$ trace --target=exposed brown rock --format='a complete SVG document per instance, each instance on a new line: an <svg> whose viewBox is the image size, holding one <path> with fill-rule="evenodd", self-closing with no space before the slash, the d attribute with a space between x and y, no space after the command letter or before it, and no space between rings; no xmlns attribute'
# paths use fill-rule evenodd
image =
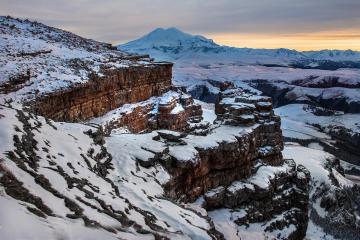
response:
<svg viewBox="0 0 360 240"><path fill-rule="evenodd" d="M169 196L177 199L181 198L185 201L193 201L208 190L220 186L225 186L236 180L246 178L251 175L251 168L253 161L260 158L272 165L277 165L283 162L281 151L283 147L282 136L279 123L260 125L254 129L251 133L245 134L240 134L236 136L236 141L232 142L222 142L215 148L197 148L200 160L196 164L190 163L184 164L173 159L173 163L167 167L172 176L171 181L166 184L165 188ZM265 152L259 152L262 146L267 146L273 151Z"/></svg>
<svg viewBox="0 0 360 240"><path fill-rule="evenodd" d="M132 110L123 112L106 124L106 128L110 130L116 128L125 127L133 133L137 133L143 131L162 129L181 131L186 131L189 125L189 121L199 121L202 117L202 110L200 105L195 104L191 96L179 91L180 92L169 92L167 93L173 97L168 98L163 96L152 101L146 101L136 105Z"/></svg>
<svg viewBox="0 0 360 240"><path fill-rule="evenodd" d="M127 103L133 103L146 100L152 96L157 96L169 90L171 86L172 70L172 63L161 63L142 66L132 66L128 68L124 68L115 70L108 70L104 77L93 76L87 83L62 91L50 94L33 102L32 107L33 111L38 114L59 121L75 121L84 120L102 115L109 111L119 107Z"/></svg>
<svg viewBox="0 0 360 240"><path fill-rule="evenodd" d="M184 163L173 158L173 164L167 164L168 171L172 174L172 180L166 184L165 188L169 196L177 199L181 198L185 201L193 201L208 190L222 186L226 186L235 180L244 179L251 175L251 167L258 158L270 165L280 165L283 163L282 152L283 147L282 132L280 126L280 118L272 112L271 98L259 96L250 96L243 94L240 89L230 88L220 94L218 103L216 105L217 120L221 124L237 126L252 127L251 131L245 133L234 129L235 141L219 142L217 147L211 148L196 147L200 161L188 162ZM205 137L202 141L206 141Z"/></svg>

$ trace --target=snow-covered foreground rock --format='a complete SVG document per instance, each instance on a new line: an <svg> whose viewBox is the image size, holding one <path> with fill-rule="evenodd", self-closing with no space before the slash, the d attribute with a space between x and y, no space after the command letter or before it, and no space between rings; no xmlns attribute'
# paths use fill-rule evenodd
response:
<svg viewBox="0 0 360 240"><path fill-rule="evenodd" d="M115 239L119 237L125 239L152 239L157 236L163 235L173 239L195 238L202 239L210 239L212 229L208 220L164 198L164 191L160 185L169 180L169 175L160 164L146 169L140 166L136 161L135 143L140 148L143 142L132 143L131 139L137 136L127 134L119 136L115 134L105 139L95 134L97 130L86 125L48 122L44 119L21 111L2 106L0 123L1 127L1 203L0 207L1 217L1 239L51 239L55 238L76 239ZM146 143L148 139L145 135L141 140Z"/></svg>

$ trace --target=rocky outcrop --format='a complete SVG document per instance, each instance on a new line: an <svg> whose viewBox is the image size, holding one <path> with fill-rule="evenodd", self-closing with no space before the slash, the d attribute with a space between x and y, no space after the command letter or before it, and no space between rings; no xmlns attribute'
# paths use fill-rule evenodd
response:
<svg viewBox="0 0 360 240"><path fill-rule="evenodd" d="M280 127L280 123L270 123L266 125L260 125L253 129L250 133L238 132L233 128L234 133L235 138L228 141L224 141L218 142L217 146L211 148L198 146L196 148L199 160L196 162L183 162L173 158L171 162L166 165L168 170L172 176L171 181L166 184L165 189L171 197L178 199L180 198L185 201L193 201L208 190L220 186L225 186L236 180L246 178L251 175L251 170L252 162L259 158L274 165L277 165L282 162L282 140ZM207 141L205 136L204 138L199 141ZM224 126L224 131L229 131ZM217 130L221 131L222 127Z"/></svg>
<svg viewBox="0 0 360 240"><path fill-rule="evenodd" d="M271 98L267 97L249 95L236 88L230 88L225 90L219 95L216 106L217 119L216 126L203 136L158 132L159 136L152 139L164 143L166 147L162 152L156 153L152 163L159 162L165 167L172 177L164 186L166 194L171 198L185 202L193 202L203 197L202 207L209 211L224 208L245 210L246 214L242 217L230 219L239 226L247 226L253 223L269 223L264 231L271 232L287 230L287 235L281 235L281 239L302 239L305 235L307 227L308 217L309 184L310 174L303 166L297 166L293 160L283 160L281 152L283 148L282 135L280 127L280 118L273 113ZM138 161L142 166L149 167L149 162ZM276 217L283 214L283 218Z"/></svg>
<svg viewBox="0 0 360 240"><path fill-rule="evenodd" d="M219 97L216 105L217 121L219 125L217 129L202 138L197 140L205 143L204 146L200 145L194 147L198 153L194 156L199 160L183 162L171 157L172 161L166 163L167 169L171 173L172 177L171 181L166 184L165 188L169 196L186 201L193 201L210 189L220 186L225 186L236 180L247 178L251 175L251 168L255 159L261 159L271 165L281 165L283 161L281 152L283 148L282 135L280 124L280 118L274 115L272 111L271 99L264 97L249 96L234 88L230 88L222 93ZM218 140L215 146L209 147L206 143L210 139L215 138L214 135L223 133L224 135L229 134L228 138L221 140L222 136L217 137Z"/></svg>
<svg viewBox="0 0 360 240"><path fill-rule="evenodd" d="M219 100L216 104L216 112L218 116L218 119L222 120L226 124L237 126L246 125L252 125L256 123L256 122L261 123L265 121L271 121L280 122L280 118L274 115L272 108L272 101L270 97L262 96L256 96L242 93L239 95L240 90L235 88L236 89L230 89L221 93L219 97Z"/></svg>
<svg viewBox="0 0 360 240"><path fill-rule="evenodd" d="M66 121L74 122L100 116L127 103L134 103L145 100L153 96L158 96L169 90L171 86L172 70L172 63L159 63L140 66L132 66L125 68L114 70L108 70L104 77L92 76L91 80L83 84L61 91L55 92L40 98L31 103L33 112L51 119L59 121Z"/></svg>
<svg viewBox="0 0 360 240"><path fill-rule="evenodd" d="M188 127L188 119L193 121L198 122L202 119L202 110L200 105L195 104L191 96L186 94L181 94L179 98L166 99L160 102L158 107L158 111L156 115L156 123L153 129L155 129L184 130Z"/></svg>
<svg viewBox="0 0 360 240"><path fill-rule="evenodd" d="M175 90L167 92L159 97L150 99L145 101L134 104L130 104L110 112L103 117L98 118L95 121L103 124L108 131L118 128L126 128L131 132L136 133L160 129L164 129L189 132L190 124L192 122L199 122L202 118L202 110L200 105L194 103L194 101L191 96L178 89Z"/></svg>
<svg viewBox="0 0 360 240"><path fill-rule="evenodd" d="M253 175L248 179L234 182L226 187L221 187L211 190L204 194L204 199L203 206L209 211L224 207L232 209L241 209L245 213L229 220L240 226L248 226L254 223L261 223L265 222L269 223L263 230L267 232L282 231L292 225L296 226L285 236L278 236L279 239L304 239L308 220L308 186L310 179L310 173L301 165L297 166L293 160L285 160L284 164L276 167L264 165L260 162L253 166ZM283 217L276 219L272 219L279 214Z"/></svg>

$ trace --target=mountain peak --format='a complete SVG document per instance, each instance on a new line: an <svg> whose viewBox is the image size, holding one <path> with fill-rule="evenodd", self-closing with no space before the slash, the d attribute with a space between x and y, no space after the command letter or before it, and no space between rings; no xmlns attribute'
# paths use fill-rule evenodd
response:
<svg viewBox="0 0 360 240"><path fill-rule="evenodd" d="M168 48L177 49L181 48L182 51L190 49L211 48L218 47L218 45L211 40L199 35L192 35L184 32L174 27L168 28L157 28L144 36L138 39L125 44L118 47L124 50L138 48L146 49L159 48Z"/></svg>
<svg viewBox="0 0 360 240"><path fill-rule="evenodd" d="M148 54L157 60L176 61L182 59L186 61L194 59L204 59L204 61L215 58L218 60L229 62L229 61L256 64L261 63L272 64L276 63L282 65L290 62L303 60L312 61L324 60L339 61L360 61L360 52L349 50L344 51L342 50L300 51L285 48L271 49L240 48L223 46L218 45L212 40L202 36L186 33L174 27L169 28L158 28L138 39L122 45L118 45L118 49L126 52L142 54Z"/></svg>
<svg viewBox="0 0 360 240"><path fill-rule="evenodd" d="M158 27L160 28L157 28L150 33L164 33L162 32L171 33L177 33L186 34L180 30L179 29L175 27L164 28Z"/></svg>
<svg viewBox="0 0 360 240"><path fill-rule="evenodd" d="M164 40L162 39L171 40L181 40L188 39L194 36L191 35L186 33L185 33L174 27L170 27L172 28L157 28L148 34L141 38L145 38L148 40Z"/></svg>

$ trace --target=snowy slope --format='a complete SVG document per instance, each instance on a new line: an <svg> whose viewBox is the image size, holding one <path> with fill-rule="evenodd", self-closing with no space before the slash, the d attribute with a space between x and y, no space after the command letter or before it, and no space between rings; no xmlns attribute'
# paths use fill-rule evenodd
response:
<svg viewBox="0 0 360 240"><path fill-rule="evenodd" d="M7 17L0 17L0 90L4 89L9 85L13 85L12 90L15 92L5 97L15 99L31 99L37 96L58 90L69 88L77 84L82 84L88 82L90 74L97 74L101 76L103 68L124 68L136 64L147 64L147 61L136 62L125 59L129 55L113 49L110 44L102 43L80 37L72 33L62 30L50 27L40 23Z"/></svg>
<svg viewBox="0 0 360 240"><path fill-rule="evenodd" d="M276 114L283 118L283 123L288 121L293 123L285 125L289 128L291 128L291 125L295 122L301 122L307 125L311 126L315 125L319 125L323 127L323 131L328 133L330 131L335 127L343 127L348 129L354 134L360 134L360 114L347 114L339 113L335 115L329 116L317 116L311 113L311 111L307 110L307 105L301 104L291 104L275 109ZM292 129L294 130L297 128L295 127Z"/></svg>
<svg viewBox="0 0 360 240"><path fill-rule="evenodd" d="M10 107L0 106L0 113L0 216L0 235L2 240L19 239L153 239L160 236L165 236L171 239L210 239L210 224L208 220L178 204L165 199L162 184L169 180L169 174L159 165L145 169L136 163L136 157L151 158L155 154L141 148L151 142L151 149L163 149L162 144L154 145L152 138L155 133L141 135L125 134L115 134L97 142L84 132L89 130L96 131L96 129L82 124L64 123L55 123Z"/></svg>

